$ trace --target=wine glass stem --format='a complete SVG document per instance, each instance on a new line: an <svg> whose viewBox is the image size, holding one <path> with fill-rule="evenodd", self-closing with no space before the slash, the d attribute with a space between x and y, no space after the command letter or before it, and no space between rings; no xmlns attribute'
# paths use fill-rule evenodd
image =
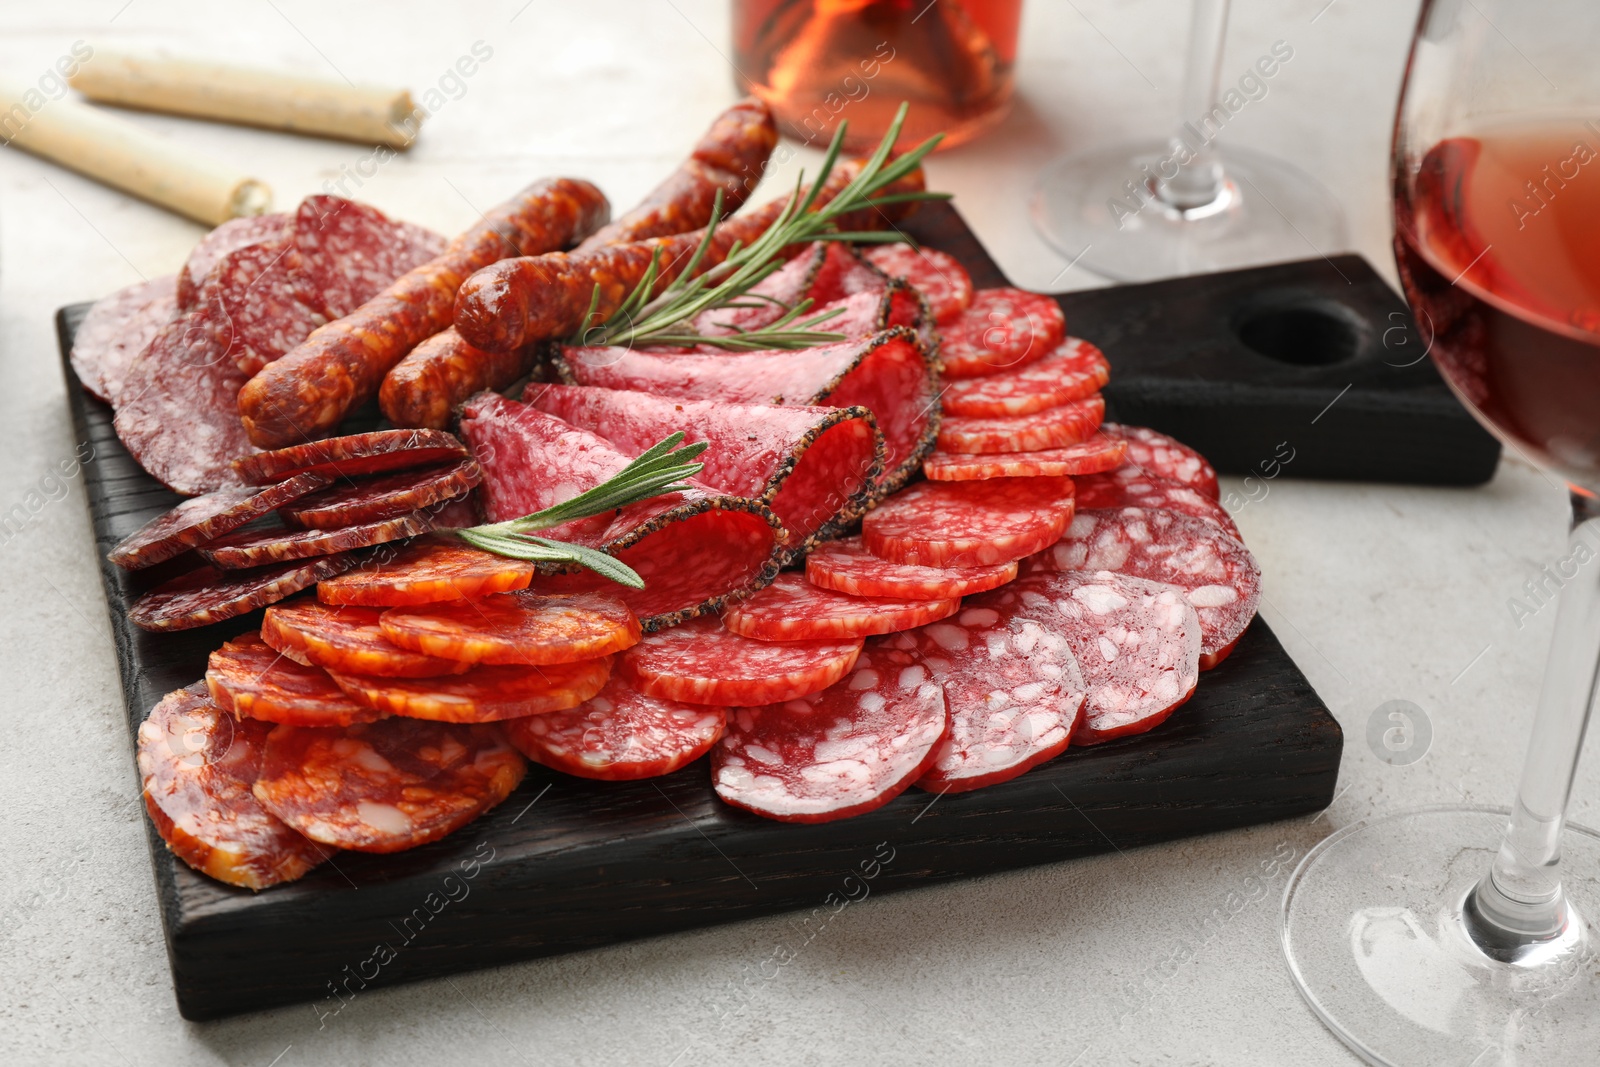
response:
<svg viewBox="0 0 1600 1067"><path fill-rule="evenodd" d="M1498 854L1467 904L1469 927L1483 948L1505 950L1547 942L1566 931L1570 916L1560 879L1560 840L1582 744L1600 680L1600 565L1595 564L1595 546L1600 543L1600 512L1591 499L1573 493L1573 522L1566 557L1545 570L1544 590L1560 585L1555 631L1515 806Z"/></svg>
<svg viewBox="0 0 1600 1067"><path fill-rule="evenodd" d="M1156 195L1163 203L1177 210L1193 210L1216 202L1224 193L1224 178L1221 164L1205 130L1206 122L1217 100L1230 0L1194 0L1191 26L1180 107L1179 125L1171 141L1172 159L1188 161L1178 166L1176 175L1169 178L1163 171L1156 182Z"/></svg>

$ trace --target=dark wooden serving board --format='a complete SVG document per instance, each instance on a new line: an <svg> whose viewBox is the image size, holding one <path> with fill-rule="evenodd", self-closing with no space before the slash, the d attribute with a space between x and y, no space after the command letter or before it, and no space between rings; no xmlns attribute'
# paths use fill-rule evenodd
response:
<svg viewBox="0 0 1600 1067"><path fill-rule="evenodd" d="M384 856L344 853L300 881L256 894L217 883L177 861L147 825L177 1001L183 1016L198 1021L305 1000L331 1012L358 990L800 908L802 927L846 899L1275 820L1318 810L1330 802L1343 746L1340 728L1264 622L1258 618L1225 664L1204 676L1196 694L1173 719L1148 735L1070 752L1008 784L937 798L913 789L870 815L817 826L778 825L716 801L703 760L666 778L635 783L588 783L535 766L509 801L450 838L410 852ZM129 624L125 609L138 594L170 573L170 565L132 576L103 560L113 544L178 500L136 466L114 435L110 410L84 393L64 356L87 305L76 305L57 315L75 432L95 450L84 477L121 673L131 736L159 697L202 676L207 654L226 639L257 627L260 614L177 635L150 635ZM955 212L943 207L922 217L918 237L961 256L982 286L1004 281ZM1100 342L1078 301L1114 306L1113 291L1064 298L1074 331ZM1116 377L1121 368L1118 345L1107 344Z"/></svg>

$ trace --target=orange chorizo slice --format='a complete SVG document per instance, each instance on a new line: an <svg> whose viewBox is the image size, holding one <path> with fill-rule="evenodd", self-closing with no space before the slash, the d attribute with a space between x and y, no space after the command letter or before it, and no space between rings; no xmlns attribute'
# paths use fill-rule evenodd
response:
<svg viewBox="0 0 1600 1067"><path fill-rule="evenodd" d="M303 665L279 653L254 633L228 642L210 655L205 679L213 701L237 717L308 726L344 725L377 719L384 713L353 701L321 667Z"/></svg>
<svg viewBox="0 0 1600 1067"><path fill-rule="evenodd" d="M471 599L528 587L535 570L532 563L487 553L458 541L435 537L413 542L388 560L374 559L361 568L318 585L318 597L325 603L392 607Z"/></svg>
<svg viewBox="0 0 1600 1067"><path fill-rule="evenodd" d="M397 608L384 612L379 623L387 639L403 649L467 663L534 665L567 663L604 656L633 646L640 640L641 626L633 611L618 598L598 593L581 593L568 596L541 596L524 590L477 599L411 608Z"/></svg>
<svg viewBox="0 0 1600 1067"><path fill-rule="evenodd" d="M467 671L469 664L418 653L401 647L388 640L378 622L384 609L353 605L324 605L311 596L268 608L262 621L261 638L281 653L300 662L343 672L390 677L431 677Z"/></svg>
<svg viewBox="0 0 1600 1067"><path fill-rule="evenodd" d="M390 714L419 719L459 723L484 723L573 708L596 695L604 686L611 672L610 656L566 664L539 666L483 665L461 675L421 679L385 678L330 672L335 682L358 703Z"/></svg>

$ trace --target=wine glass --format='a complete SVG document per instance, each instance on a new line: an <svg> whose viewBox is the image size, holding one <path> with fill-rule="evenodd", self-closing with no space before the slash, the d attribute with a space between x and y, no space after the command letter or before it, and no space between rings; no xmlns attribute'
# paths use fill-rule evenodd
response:
<svg viewBox="0 0 1600 1067"><path fill-rule="evenodd" d="M1600 67L1592 53L1600 34L1600 6L1589 0L1423 0L1397 117L1392 156L1396 258L1405 291L1436 364L1459 398L1511 449L1567 481L1573 502L1572 539L1562 565L1555 635L1513 809L1436 808L1363 820L1330 836L1307 855L1285 890L1280 932L1291 974L1310 1005L1339 1037L1371 1062L1385 1064L1584 1064L1600 1062L1600 947L1592 921L1600 915L1600 835L1566 823L1566 811L1600 668L1600 567L1588 566L1600 529L1600 326Z"/></svg>
<svg viewBox="0 0 1600 1067"><path fill-rule="evenodd" d="M1288 42L1279 40L1222 88L1220 77L1230 0L1194 0L1179 120L1172 138L1105 147L1060 157L1041 172L1031 200L1031 215L1037 231L1058 251L1100 275L1120 281L1135 281L1229 269L1267 262L1301 259L1344 249L1344 222L1339 204L1321 185L1296 167L1265 154L1215 143L1232 116L1249 107L1262 107L1281 65L1294 54Z"/></svg>

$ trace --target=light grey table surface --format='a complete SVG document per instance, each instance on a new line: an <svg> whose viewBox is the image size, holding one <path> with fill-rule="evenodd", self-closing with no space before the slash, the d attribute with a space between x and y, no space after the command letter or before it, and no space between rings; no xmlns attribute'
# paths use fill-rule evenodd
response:
<svg viewBox="0 0 1600 1067"><path fill-rule="evenodd" d="M28 521L0 536L0 708L0 1063L145 1064L763 1063L1352 1064L1294 992L1279 954L1276 919L1284 872L1259 880L1263 859L1304 852L1329 831L1375 812L1442 802L1509 803L1554 612L1515 622L1508 605L1526 579L1563 553L1564 496L1547 478L1510 459L1488 487L1467 491L1298 481L1286 474L1237 517L1266 574L1263 613L1345 728L1348 743L1336 801L1323 816L884 897L850 907L773 978L748 978L788 929L782 916L362 995L334 1019L303 1005L201 1026L180 1020L172 998L114 658L80 484L47 478L75 449L51 327L54 309L178 267L200 228L12 150L0 157L0 513L22 504ZM664 175L717 110L732 99L723 0L344 4L273 0L220 4L100 0L0 8L0 75L31 80L76 41L156 46L424 89L481 39L494 54L428 124L418 148L367 180L358 195L397 215L450 233L535 176L563 173L592 177L624 206ZM1187 16L1183 0L1028 0L1014 112L989 138L937 157L929 167L1016 283L1056 290L1100 283L1050 250L1030 231L1025 198L1037 169L1061 149L1162 131L1172 111ZM1223 69L1236 75L1280 38L1295 55L1225 137L1297 160L1339 196L1351 220L1351 245L1391 278L1385 174L1388 133L1415 5L1359 0L1241 0ZM138 114L137 123L252 170L289 205L365 155L357 146ZM1433 720L1432 751L1406 768L1382 763L1363 740L1372 711L1389 698L1416 701ZM1575 817L1588 819L1600 790L1593 764L1578 782Z"/></svg>

